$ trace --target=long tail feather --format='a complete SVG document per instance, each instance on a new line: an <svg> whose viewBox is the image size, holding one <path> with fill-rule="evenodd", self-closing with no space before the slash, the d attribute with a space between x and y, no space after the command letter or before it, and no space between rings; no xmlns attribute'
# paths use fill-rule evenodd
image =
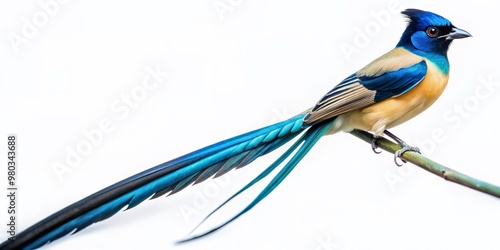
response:
<svg viewBox="0 0 500 250"><path fill-rule="evenodd" d="M185 243L211 234L222 228L250 210L275 189L294 168L316 143L328 130L332 126L333 120L319 124L311 128L298 140L278 159L263 172L249 183L207 215L191 232L190 234L212 215L231 200L256 183L273 171L280 164L301 144L301 146L291 159L251 203L240 212L230 219L222 224L208 231L198 235L190 237L186 239L178 241L177 243Z"/></svg>
<svg viewBox="0 0 500 250"><path fill-rule="evenodd" d="M178 192L189 185L203 181L214 175L219 176L233 169L242 167L252 162L257 158L266 154L287 143L306 129L302 123L303 113L288 120L244 134L206 147L144 171L110 186L75 203L55 213L16 235L15 241L8 240L0 244L0 249L32 249L42 246L66 235L75 233L94 223L109 218L124 208L131 209L150 197L155 198L165 194Z"/></svg>
<svg viewBox="0 0 500 250"><path fill-rule="evenodd" d="M304 135L299 139L284 153L280 157L261 173L250 182L226 200L215 209L206 216L203 220L199 222L197 226L194 227L188 235L190 235L210 217L221 208L230 201L246 190L254 185L267 176L287 158L289 157L292 152L296 150L299 145L303 142ZM178 241L178 243L189 241L187 239L183 241Z"/></svg>

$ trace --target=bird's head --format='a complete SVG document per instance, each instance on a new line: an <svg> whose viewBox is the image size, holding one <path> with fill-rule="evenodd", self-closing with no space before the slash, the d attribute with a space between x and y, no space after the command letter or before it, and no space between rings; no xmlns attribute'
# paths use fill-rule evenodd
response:
<svg viewBox="0 0 500 250"><path fill-rule="evenodd" d="M401 12L409 19L408 25L401 38L397 46L402 46L416 52L421 51L425 53L437 53L446 56L449 46L454 39L459 39L472 36L467 31L457 28L447 19L441 16L431 12L414 9L407 9Z"/></svg>

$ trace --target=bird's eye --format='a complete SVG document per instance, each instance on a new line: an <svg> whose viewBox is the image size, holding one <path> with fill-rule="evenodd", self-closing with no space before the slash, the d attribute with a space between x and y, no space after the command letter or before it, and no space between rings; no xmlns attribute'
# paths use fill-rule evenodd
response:
<svg viewBox="0 0 500 250"><path fill-rule="evenodd" d="M428 27L426 31L426 34L430 37L432 38L437 36L439 32L438 28L434 27Z"/></svg>

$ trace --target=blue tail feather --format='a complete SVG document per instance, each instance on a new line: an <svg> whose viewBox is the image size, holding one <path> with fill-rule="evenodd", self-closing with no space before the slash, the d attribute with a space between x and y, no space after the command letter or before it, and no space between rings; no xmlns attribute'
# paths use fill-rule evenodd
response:
<svg viewBox="0 0 500 250"><path fill-rule="evenodd" d="M234 198L261 180L273 171L277 167L296 149L301 146L291 159L251 203L240 212L224 223L202 234L190 237L186 239L178 241L177 243L184 243L206 236L219 230L247 212L256 205L275 189L294 168L316 143L328 130L331 126L334 120L331 120L317 125L311 128L299 139L278 159L264 171L236 193L229 198L210 213L192 230L190 234L217 211Z"/></svg>
<svg viewBox="0 0 500 250"><path fill-rule="evenodd" d="M289 157L291 153L297 149L297 147L301 145L303 141L304 135L302 135L292 146L288 148L286 152L284 153L268 167L250 182L226 200L210 213L195 227L192 230L189 234L190 235L210 217L221 208L230 201L267 176L279 166L285 159ZM192 239L189 239L178 241L178 243L186 242Z"/></svg>
<svg viewBox="0 0 500 250"><path fill-rule="evenodd" d="M57 212L18 234L15 241L5 241L0 245L0 249L17 249L22 248L31 249L39 247L71 233L75 233L96 222L109 218L124 208L130 209L136 206L148 198L155 198L168 193L175 193L190 185L207 179L214 175L219 176L233 169L242 167L250 163L259 157L272 151L290 141L306 129L302 123L303 113L288 120L241 135L206 147L139 173L104 189L81 200Z"/></svg>

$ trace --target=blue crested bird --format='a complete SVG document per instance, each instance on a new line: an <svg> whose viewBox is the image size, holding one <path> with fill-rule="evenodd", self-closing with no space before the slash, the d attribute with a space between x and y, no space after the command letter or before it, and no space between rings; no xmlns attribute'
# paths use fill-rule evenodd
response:
<svg viewBox="0 0 500 250"><path fill-rule="evenodd" d="M395 48L383 55L348 77L333 88L312 108L290 119L219 142L141 172L101 190L53 214L16 235L15 240L7 240L0 245L0 249L31 249L40 247L68 234L77 232L92 224L109 218L124 208L131 209L147 199L153 199L167 194L171 195L189 186L226 173L233 169L244 167L259 157L271 152L294 139L296 140L286 151L259 175L215 210L216 211L230 200L281 166L278 172L252 202L240 212L226 222L202 234L191 237L180 242L192 240L209 234L223 227L251 209L275 189L294 168L322 136L342 131L351 131L355 129L373 132L376 137L387 135L401 145L402 149L396 153L395 160L408 150L418 151L418 148L410 146L386 130L409 120L425 110L437 100L447 85L450 69L447 54L448 49L453 40L472 36L467 32L454 26L451 22L441 16L430 12L414 9L407 9L402 12L408 19L408 24ZM372 149L376 152L376 139L372 144Z"/></svg>

